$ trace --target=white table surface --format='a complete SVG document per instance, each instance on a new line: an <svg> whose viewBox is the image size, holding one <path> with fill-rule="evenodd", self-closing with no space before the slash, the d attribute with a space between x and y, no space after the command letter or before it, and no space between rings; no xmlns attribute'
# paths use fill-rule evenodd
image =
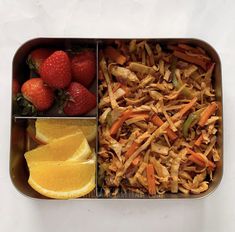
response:
<svg viewBox="0 0 235 232"><path fill-rule="evenodd" d="M94 1L76 0L67 1L25 0L0 0L0 142L0 232L15 231L19 232L76 231L136 231L147 231L216 232L223 231L230 232L235 231L235 156L234 152L235 132L235 1L211 1L162 1L145 1L138 0L118 1L112 0L106 1L98 0ZM219 188L210 196L201 200L84 200L62 201L43 201L26 198L17 192L10 181L9 172L10 101L11 85L11 68L12 58L17 48L25 41L32 38L41 36L89 37L193 37L205 40L215 47L221 57L223 74L224 111L225 141L224 145L225 167L223 179Z"/></svg>

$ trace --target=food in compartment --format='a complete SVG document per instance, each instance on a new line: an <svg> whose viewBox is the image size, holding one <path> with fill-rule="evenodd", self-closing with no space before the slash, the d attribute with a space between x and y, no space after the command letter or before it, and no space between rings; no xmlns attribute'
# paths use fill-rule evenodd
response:
<svg viewBox="0 0 235 232"><path fill-rule="evenodd" d="M162 44L145 40L115 40L113 44L104 44L99 53L99 86L98 90L99 98L99 122L98 183L103 193L106 197L128 192L152 195L170 193L199 194L207 190L221 157L217 142L218 123L220 119L218 112L220 106L215 97L215 90L213 86L214 69L216 65L203 48L187 44Z"/></svg>
<svg viewBox="0 0 235 232"><path fill-rule="evenodd" d="M44 111L49 109L52 105L54 101L55 96L53 90L48 86L46 86L41 78L33 78L28 80L22 85L21 90L22 96L17 99L21 101L25 99L27 99L25 100L31 103L28 103L28 105L26 101L23 113L26 114L29 112L35 113L38 111Z"/></svg>
<svg viewBox="0 0 235 232"><path fill-rule="evenodd" d="M84 115L92 111L96 106L96 97L94 93L90 91L91 86L94 82L96 74L96 55L94 49L83 48L78 51L69 50L65 51L45 48L37 48L28 55L27 62L30 73L29 77L24 77L25 81L21 83L21 91L15 91L16 87L16 77L13 82L14 94L13 112L16 114L26 116L42 116L51 110L51 115L62 115L75 116Z"/></svg>
<svg viewBox="0 0 235 232"><path fill-rule="evenodd" d="M81 130L88 141L88 142L92 142L96 137L97 132L96 125L96 120L94 119L88 119L90 120L82 119L49 119L51 120L41 118L37 119L35 123L36 131L35 137L40 141L44 143L49 143L58 138L61 137L76 133L79 130Z"/></svg>
<svg viewBox="0 0 235 232"><path fill-rule="evenodd" d="M95 187L95 179L96 159L95 150L90 144L94 141L96 136L94 133L96 126L95 120L91 119L77 119L71 120L67 119L37 119L34 125L30 120L27 130L30 137L39 145L34 149L30 150L25 153L25 157L29 171L29 177L28 182L31 187L38 192L46 197L60 199L67 199L81 197L91 192Z"/></svg>
<svg viewBox="0 0 235 232"><path fill-rule="evenodd" d="M27 58L27 61L26 61L30 69L39 74L39 69L40 71L41 66L43 63L55 50L47 48L38 48L36 49L35 49L31 52L30 53Z"/></svg>
<svg viewBox="0 0 235 232"><path fill-rule="evenodd" d="M20 85L17 79L15 78L13 78L12 83L12 90L13 98L17 97L16 96L20 91Z"/></svg>
<svg viewBox="0 0 235 232"><path fill-rule="evenodd" d="M71 65L73 80L78 82L82 84L84 86L88 88L91 84L95 77L96 73L96 60L95 53L90 51L84 51L77 54L73 57L71 61Z"/></svg>
<svg viewBox="0 0 235 232"><path fill-rule="evenodd" d="M53 162L46 162L35 163L29 168L30 176L28 182L32 188L41 194L45 196L50 198L61 199L69 199L81 197L91 192L95 187L95 159L90 159L90 160L82 162L77 161L71 162L70 161L64 162L57 161Z"/></svg>
<svg viewBox="0 0 235 232"><path fill-rule="evenodd" d="M56 139L49 143L43 146L40 146L36 148L25 153L25 158L29 167L30 167L32 163L36 162L49 161L57 161L76 160L83 161L89 158L91 151L90 147L82 132L78 130L76 133L69 135Z"/></svg>
<svg viewBox="0 0 235 232"><path fill-rule="evenodd" d="M70 116L81 115L86 113L93 109L96 105L96 96L87 90L84 86L79 83L75 82L71 82L66 92L68 99L65 104L63 108L63 112L67 115Z"/></svg>

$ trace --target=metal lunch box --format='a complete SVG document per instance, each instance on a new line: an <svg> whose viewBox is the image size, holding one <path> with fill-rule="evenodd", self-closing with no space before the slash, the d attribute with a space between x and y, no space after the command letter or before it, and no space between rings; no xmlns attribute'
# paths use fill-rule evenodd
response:
<svg viewBox="0 0 235 232"><path fill-rule="evenodd" d="M223 113L222 90L222 85L221 64L219 56L213 47L201 40L188 38L184 39L178 38L162 38L158 39L148 39L146 40L162 44L172 44L183 43L198 46L204 49L216 64L213 77L213 84L215 89L216 99L219 103L219 115L222 119L219 121L218 140L218 148L221 155L221 160L217 163L217 167L215 172L213 181L211 182L207 191L197 195L187 195L180 193L175 194L171 193L167 193L163 195L150 196L131 193L119 193L117 196L108 198L109 199L192 199L201 198L207 196L217 188L221 181L223 173ZM35 143L30 138L27 134L26 129L29 120L34 120L40 117L22 116L13 111L13 105L12 103L11 124L10 162L10 176L13 184L17 190L28 197L42 199L48 199L38 193L29 186L28 179L29 174L26 162L24 156L25 152L35 147ZM37 38L26 42L17 50L13 59L12 74L12 79L15 78L22 84L29 76L29 70L25 61L30 51L38 47L51 47L66 50L76 47L91 47L96 50L97 68L98 70L98 54L99 48L103 47L106 43L110 43L113 39L103 39L57 38ZM97 125L98 127L98 107L84 116L72 117L75 119L96 119ZM52 109L47 112L43 117L48 119L53 118L71 119L71 117L67 117L58 113ZM104 197L97 184L96 189L92 192L84 197L89 199L104 198ZM96 94L98 99L97 89L98 87L98 74L90 90ZM98 137L97 135L95 146L98 151ZM127 41L131 39L123 39ZM97 172L96 170L96 180L97 178Z"/></svg>

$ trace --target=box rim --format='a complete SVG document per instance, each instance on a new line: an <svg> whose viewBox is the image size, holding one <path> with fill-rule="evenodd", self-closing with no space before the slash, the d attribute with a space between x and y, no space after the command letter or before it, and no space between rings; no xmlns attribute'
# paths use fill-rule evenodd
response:
<svg viewBox="0 0 235 232"><path fill-rule="evenodd" d="M93 37L95 38L79 37L53 37L38 37L32 38L26 41L19 46L16 50L13 57L12 62L11 85L11 90L12 92L13 78L13 69L16 56L21 49L28 44L38 40L42 40L47 39L52 40L93 40L97 45L101 41L113 40L117 39L128 40L134 39L143 40L156 40L160 42L163 41L170 41L175 42L178 40L182 41L186 41L189 43L193 42L195 43L202 43L205 47L209 47L213 52L219 62L218 64L220 77L221 87L221 128L221 136L222 140L221 153L221 163L222 161L221 170L221 174L218 181L214 187L210 192L206 193L202 196L198 195L192 198L188 197L179 198L175 197L169 198L110 198L100 197L96 194L95 198L75 198L78 200L97 200L101 199L110 200L186 200L190 199L192 200L201 199L209 196L217 190L221 183L223 178L224 168L224 128L223 105L223 90L222 73L222 69L220 56L215 48L210 44L206 41L198 38L190 37L164 37L158 38L148 37L142 38L144 37L137 37L115 38L109 37L105 38L101 38ZM59 199L41 198L36 198L28 195L18 189L14 183L11 173L11 162L12 142L11 137L12 133L10 133L10 142L9 167L9 173L11 181L16 190L22 195L28 198L39 200L57 200ZM12 93L10 99L11 103L10 132L12 132L12 122L14 119L13 114L13 107L12 102L13 100ZM60 117L44 117L47 118L62 118ZM98 81L97 84L98 86ZM28 117L31 118L33 117Z"/></svg>

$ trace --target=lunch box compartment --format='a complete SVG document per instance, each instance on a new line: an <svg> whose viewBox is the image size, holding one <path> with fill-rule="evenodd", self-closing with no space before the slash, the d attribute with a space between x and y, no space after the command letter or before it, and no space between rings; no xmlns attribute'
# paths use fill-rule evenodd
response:
<svg viewBox="0 0 235 232"><path fill-rule="evenodd" d="M162 195L151 196L132 193L120 193L115 196L106 198L97 183L95 190L81 199L87 198L90 199L102 198L109 199L192 199L201 198L207 196L217 188L222 178L223 172L223 121L222 86L221 65L219 56L212 46L202 40L194 39L167 39L161 38L163 39L147 39L149 40L162 45L183 43L198 46L204 49L216 64L214 72L214 79L213 79L216 97L219 104L219 116L222 118L219 122L218 139L218 149L221 155L221 160L217 163L217 167L215 172L213 181L211 182L207 191L197 195L187 195L180 193L175 194L169 193ZM31 198L44 199L50 199L41 195L35 191L29 186L28 181L29 174L26 162L23 154L28 150L33 148L36 145L28 135L26 130L28 124L28 120L34 120L38 117L22 116L14 112L12 107L11 124L10 164L10 176L13 184L19 192ZM98 68L98 54L99 48L112 43L115 39L92 39L60 38L37 38L24 43L17 51L13 60L12 79L17 78L21 85L29 76L29 70L25 61L29 52L38 47L47 47L65 50L77 47L79 49L80 47L85 48L90 47L96 49L97 59L97 70ZM73 117L78 119L85 118L96 118L97 124L98 127L98 106L86 115L79 117ZM71 117L65 117L65 115L59 115L52 109L46 113L43 117L48 119L53 118L62 118L60 117L71 119ZM90 90L95 93L97 97L97 101L99 101L97 92L98 86L98 74ZM98 151L98 132L97 130L96 145L96 151ZM97 181L98 166L97 164L96 183ZM129 41L130 39L124 39Z"/></svg>
<svg viewBox="0 0 235 232"><path fill-rule="evenodd" d="M79 51L81 48L85 48L92 49L97 52L97 44L95 40L89 39L71 39L49 38L38 38L29 41L25 43L16 51L13 61L12 77L19 81L20 85L26 81L30 76L30 71L27 62L27 58L29 53L33 50L37 48L52 48L58 50L71 51L71 50L75 51ZM47 111L42 115L45 117L61 117L68 116L56 110L56 107L53 107ZM96 90L97 92L97 78L95 78L92 84L89 89L93 94L97 95ZM97 108L95 108L83 116L96 116ZM12 110L14 116L21 116L19 112L18 113L14 106ZM37 77L37 75L34 71L33 77Z"/></svg>
<svg viewBox="0 0 235 232"><path fill-rule="evenodd" d="M11 144L10 168L10 174L12 182L18 191L29 197L43 199L49 199L43 196L35 191L28 183L29 173L26 161L24 155L24 153L37 147L38 145L29 135L27 132L27 129L29 121L35 121L37 118L33 118L29 119L13 119L12 123ZM96 190L94 190L84 197L86 198L94 198L96 195ZM93 141L90 145L95 146ZM65 119L72 119L70 118L62 118Z"/></svg>

